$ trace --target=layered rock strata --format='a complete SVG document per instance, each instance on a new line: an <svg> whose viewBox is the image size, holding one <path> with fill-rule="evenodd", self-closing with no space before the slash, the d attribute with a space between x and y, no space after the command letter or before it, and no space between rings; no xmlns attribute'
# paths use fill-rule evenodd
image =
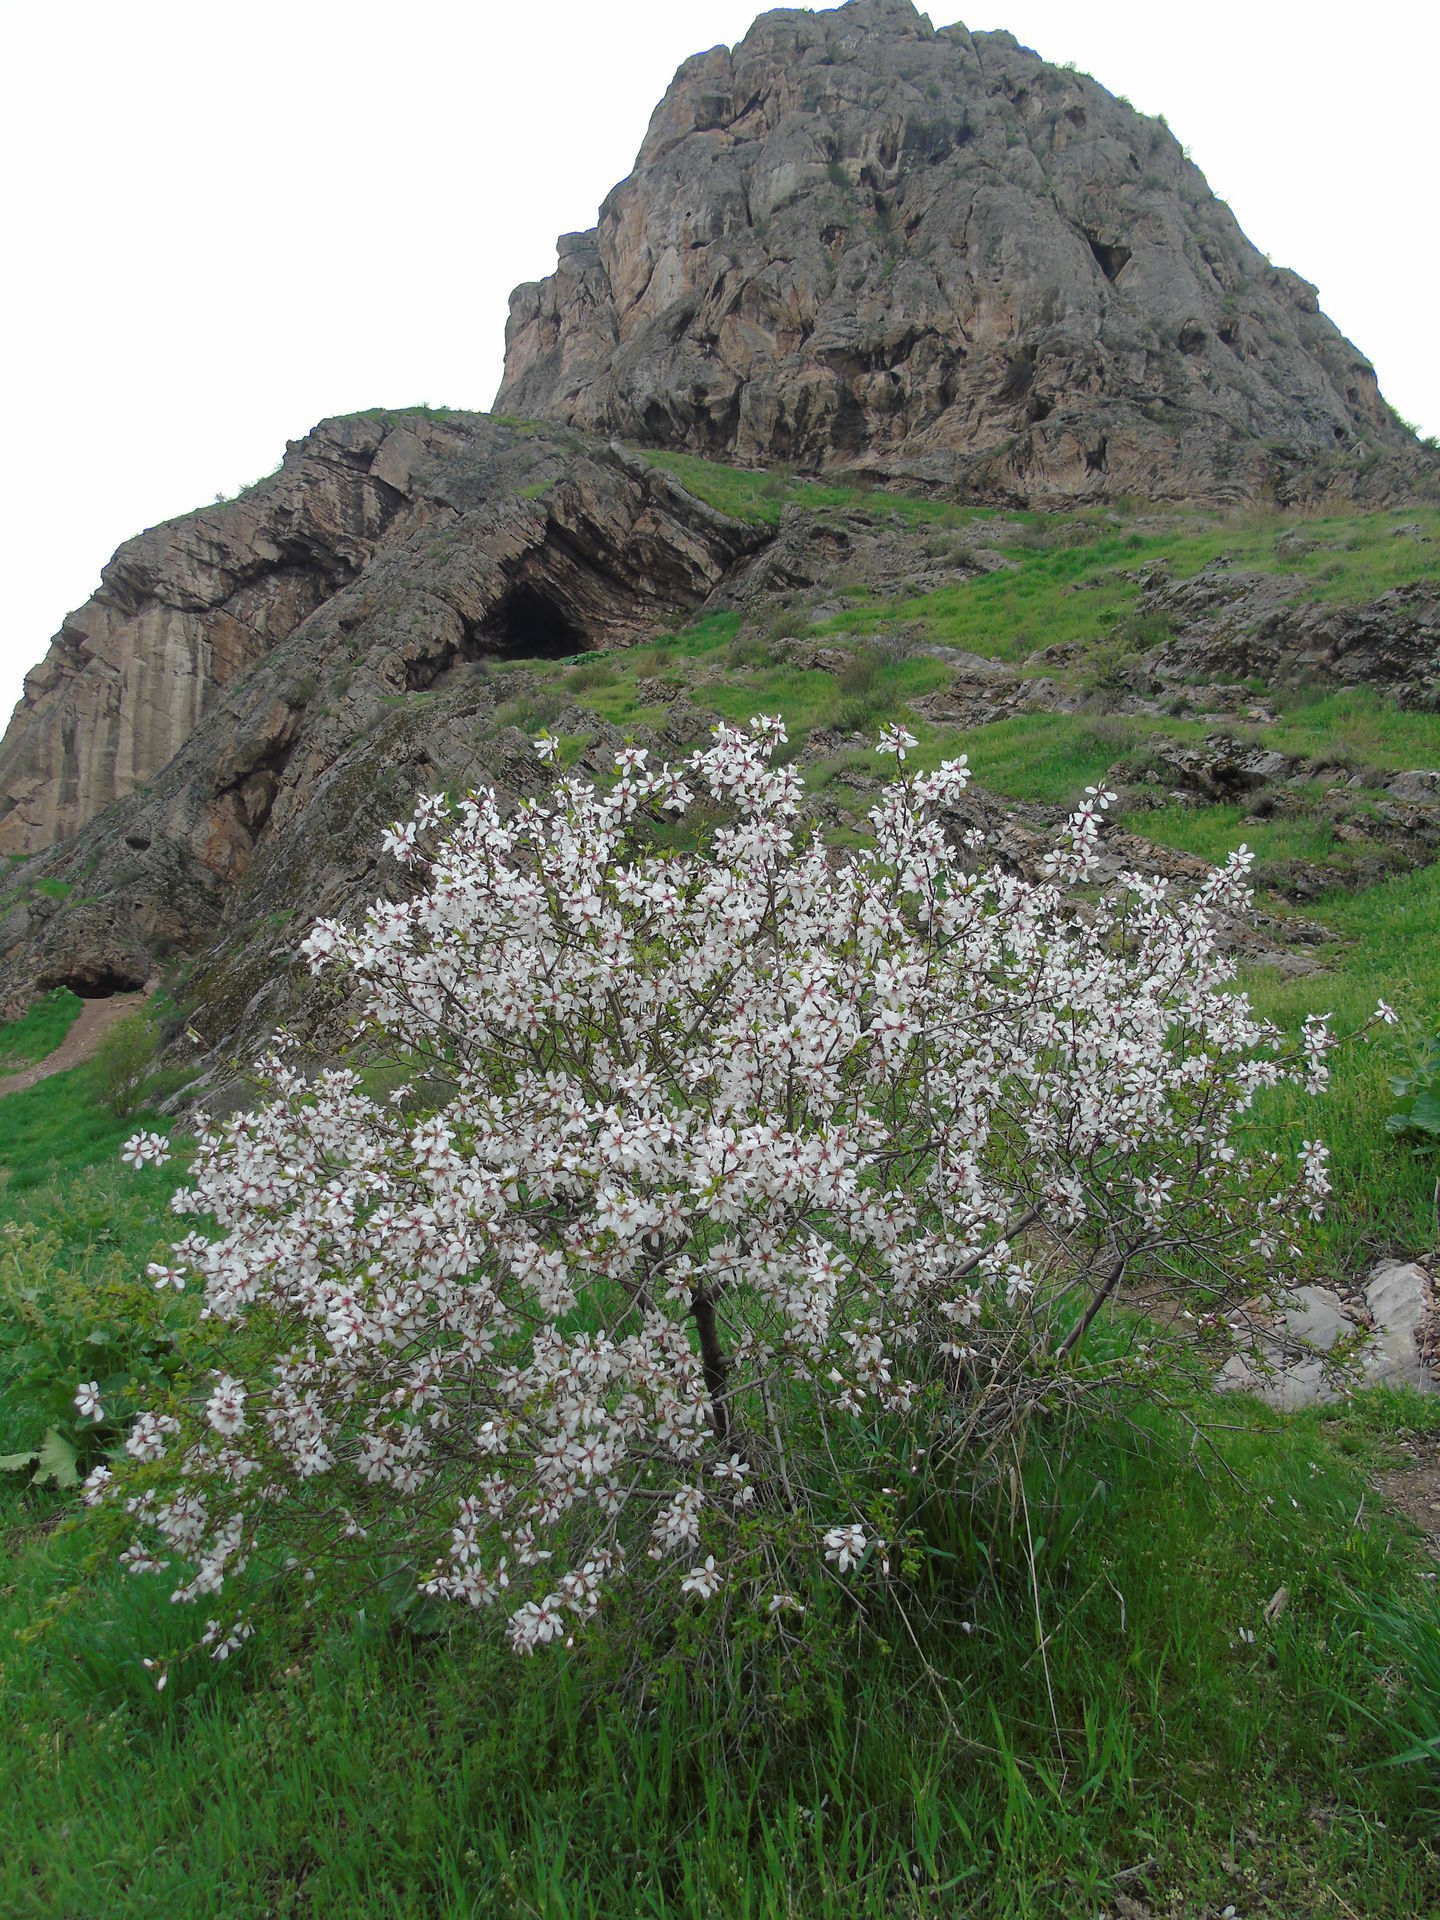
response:
<svg viewBox="0 0 1440 1920"><path fill-rule="evenodd" d="M386 434L362 420L330 421L288 449L281 470L238 498L152 529L123 545L103 570L100 591L64 623L42 662L27 676L22 700L0 747L0 854L28 853L63 839L110 803L144 784L183 744L226 686L285 637L339 587L356 576L390 529L409 518L409 469L421 445L405 427Z"/></svg>
<svg viewBox="0 0 1440 1920"><path fill-rule="evenodd" d="M27 685L0 747L0 855L26 855L61 841L164 769L204 720L216 713L225 733L235 704L225 697L283 642L299 637L287 655L290 694L322 668L329 635L367 623L378 606L394 616L395 671L412 690L454 657L574 651L620 637L702 597L750 534L731 530L660 474L563 433L522 431L480 416L411 414L329 420L289 448L281 470L232 502L162 525L125 544L106 568L99 593L67 621ZM274 796L273 758L289 751L291 720L275 718L262 752L242 732L216 778L232 799L226 824L210 828L237 861ZM297 715L306 701L294 696L276 708Z"/></svg>
<svg viewBox="0 0 1440 1920"><path fill-rule="evenodd" d="M0 1004L62 981L91 994L138 985L161 960L205 943L227 919L351 903L350 881L373 871L378 831L424 783L460 785L486 774L489 736L505 731L506 676L491 670L510 659L564 656L622 644L692 608L767 534L718 514L639 458L561 430L519 429L476 415L327 422L311 439L325 449L344 443L366 464L351 498L362 504L383 460L393 475L388 517L353 577L234 677L209 683L195 728L140 789L114 799L47 859L48 888L30 888L22 866L0 911ZM209 515L163 530L164 551L189 556ZM251 581L257 592L292 566L270 540L272 571ZM402 481L392 456L403 446L408 464ZM175 590L162 573L157 596ZM523 732L510 745L529 751Z"/></svg>

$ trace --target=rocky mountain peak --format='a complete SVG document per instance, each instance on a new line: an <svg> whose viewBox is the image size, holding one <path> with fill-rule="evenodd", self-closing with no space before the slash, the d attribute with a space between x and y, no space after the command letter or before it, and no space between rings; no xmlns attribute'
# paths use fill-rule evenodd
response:
<svg viewBox="0 0 1440 1920"><path fill-rule="evenodd" d="M810 468L859 467L1042 504L1113 494L1237 500L1288 486L1291 472L1415 445L1381 399L1372 367L1319 310L1315 287L1260 255L1168 130L1079 73L1049 65L1006 33L934 28L907 0L856 0L829 13L764 13L741 42L687 59L652 117L632 173L605 198L594 230L561 237L555 273L512 294L499 410L549 417L649 444Z"/></svg>

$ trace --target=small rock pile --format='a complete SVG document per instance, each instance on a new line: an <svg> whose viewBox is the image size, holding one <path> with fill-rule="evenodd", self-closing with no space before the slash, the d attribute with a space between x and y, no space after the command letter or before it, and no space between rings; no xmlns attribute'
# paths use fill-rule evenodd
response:
<svg viewBox="0 0 1440 1920"><path fill-rule="evenodd" d="M1408 1387L1423 1393L1436 1392L1437 1380L1431 1369L1439 1355L1430 1333L1437 1317L1430 1276L1419 1264L1390 1260L1377 1265L1362 1289L1347 1297L1326 1286L1300 1286L1278 1321L1262 1330L1252 1352L1233 1354L1219 1373L1216 1384L1223 1390L1245 1392L1287 1412L1309 1405L1333 1403L1358 1386Z"/></svg>

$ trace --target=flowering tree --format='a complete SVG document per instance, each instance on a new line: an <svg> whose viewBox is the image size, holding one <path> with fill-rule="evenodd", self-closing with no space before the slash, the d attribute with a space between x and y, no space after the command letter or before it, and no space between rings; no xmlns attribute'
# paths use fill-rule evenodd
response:
<svg viewBox="0 0 1440 1920"><path fill-rule="evenodd" d="M358 931L322 920L304 945L314 971L345 970L375 1033L414 1065L411 1083L381 1101L348 1069L305 1078L282 1043L264 1062L268 1101L205 1133L176 1212L215 1217L220 1235L187 1234L155 1284L199 1282L218 1367L207 1389L135 1424L123 1479L139 1529L124 1557L137 1572L169 1570L178 1601L212 1596L250 1561L283 1554L310 1578L348 1546L398 1557L425 1593L503 1611L518 1651L570 1636L620 1580L672 1599L788 1615L809 1578L881 1579L907 1527L904 1489L886 1463L940 1450L967 1469L996 1456L1027 1416L1119 1368L1144 1371L1148 1348L1091 1359L1086 1336L1124 1282L1185 1291L1214 1312L1281 1281L1299 1219L1326 1195L1325 1148L1307 1141L1297 1163L1244 1149L1243 1120L1259 1091L1288 1077L1321 1087L1329 1030L1315 1021L1294 1058L1231 985L1215 917L1246 900L1244 850L1191 899L1135 873L1099 888L1097 844L1107 795L1090 792L1039 882L969 869L942 822L968 778L963 758L917 776L901 728L881 737L899 772L871 816L873 847L839 859L800 827L801 777L774 758L784 727L763 718L658 773L628 748L607 791L561 775L549 803L427 799L385 842L414 879L408 898L377 903ZM729 819L705 854L655 852L648 821L684 811L702 789ZM139 1163L166 1150L147 1133L128 1149ZM211 1621L217 1652L237 1638Z"/></svg>

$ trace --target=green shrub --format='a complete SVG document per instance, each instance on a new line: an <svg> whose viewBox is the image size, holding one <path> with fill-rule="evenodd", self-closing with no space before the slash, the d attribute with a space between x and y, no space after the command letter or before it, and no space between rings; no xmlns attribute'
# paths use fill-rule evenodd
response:
<svg viewBox="0 0 1440 1920"><path fill-rule="evenodd" d="M738 637L730 643L726 653L727 664L734 668L747 669L761 669L772 665L774 656L770 640L758 633ZM794 623L791 617L786 614L777 623L786 629Z"/></svg>
<svg viewBox="0 0 1440 1920"><path fill-rule="evenodd" d="M859 651L853 654L838 676L838 683L842 692L849 697L868 693L875 685L880 673L880 662L873 652Z"/></svg>
<svg viewBox="0 0 1440 1920"><path fill-rule="evenodd" d="M584 691L613 684L616 678L613 666L603 658L597 658L574 666L566 673L564 684L566 691L572 693Z"/></svg>
<svg viewBox="0 0 1440 1920"><path fill-rule="evenodd" d="M29 1222L0 1224L0 1438L8 1449L0 1458L0 1471L32 1471L34 1479L68 1489L115 1446L134 1415L155 1400L177 1366L174 1341L155 1291L134 1277L134 1267L120 1250L76 1261L57 1234ZM74 1399L81 1382L95 1382L103 1414L99 1419L83 1416Z"/></svg>
<svg viewBox="0 0 1440 1920"><path fill-rule="evenodd" d="M99 1097L108 1110L118 1118L127 1119L137 1111L141 1103L155 1049L155 1032L146 1013L137 1012L125 1016L114 1024L101 1041L95 1055Z"/></svg>
<svg viewBox="0 0 1440 1920"><path fill-rule="evenodd" d="M564 695L558 687L543 686L530 692L516 695L497 706L493 716L496 729L512 726L528 734L538 734L555 720L566 704Z"/></svg>

